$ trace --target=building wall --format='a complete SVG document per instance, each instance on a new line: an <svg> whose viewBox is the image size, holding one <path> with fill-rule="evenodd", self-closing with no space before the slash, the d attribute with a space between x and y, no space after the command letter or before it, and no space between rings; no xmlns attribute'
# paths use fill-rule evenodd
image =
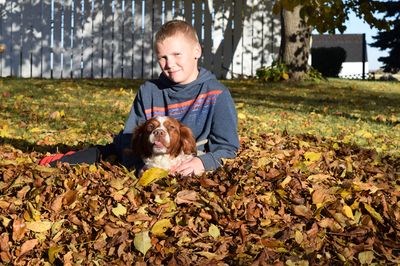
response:
<svg viewBox="0 0 400 266"><path fill-rule="evenodd" d="M339 72L339 77L344 78L356 79L360 79L363 78L363 66L362 62L344 62L342 65L342 69L340 73ZM366 62L364 66L365 75L367 76L369 72L368 62Z"/></svg>

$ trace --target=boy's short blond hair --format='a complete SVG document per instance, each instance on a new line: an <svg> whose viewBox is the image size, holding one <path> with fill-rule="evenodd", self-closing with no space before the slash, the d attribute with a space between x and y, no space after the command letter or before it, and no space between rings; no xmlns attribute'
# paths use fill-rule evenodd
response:
<svg viewBox="0 0 400 266"><path fill-rule="evenodd" d="M167 38L175 35L180 33L184 35L185 37L197 43L199 43L198 37L195 29L190 24L185 21L181 20L171 20L162 25L160 29L158 31L155 36L155 44L159 43L163 41Z"/></svg>

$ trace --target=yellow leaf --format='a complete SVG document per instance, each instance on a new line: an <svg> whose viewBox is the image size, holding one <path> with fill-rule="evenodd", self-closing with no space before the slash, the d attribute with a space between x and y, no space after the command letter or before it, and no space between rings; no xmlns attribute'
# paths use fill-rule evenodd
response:
<svg viewBox="0 0 400 266"><path fill-rule="evenodd" d="M29 131L32 133L37 133L42 132L42 129L41 129L37 127L33 127L35 128L31 128Z"/></svg>
<svg viewBox="0 0 400 266"><path fill-rule="evenodd" d="M27 203L28 207L29 214L31 219L35 221L40 221L40 217L41 215L40 211L36 210L32 204L33 203L29 202Z"/></svg>
<svg viewBox="0 0 400 266"><path fill-rule="evenodd" d="M340 149L340 147L338 143L334 143L332 147L335 151L336 150Z"/></svg>
<svg viewBox="0 0 400 266"><path fill-rule="evenodd" d="M370 139L374 136L371 133L365 130L360 130L354 133L356 134L354 135L368 139Z"/></svg>
<svg viewBox="0 0 400 266"><path fill-rule="evenodd" d="M238 114L238 119L243 120L245 120L247 117L244 113L240 112Z"/></svg>
<svg viewBox="0 0 400 266"><path fill-rule="evenodd" d="M110 182L111 187L115 188L117 190L122 190L124 188L124 184L125 180L120 178L112 178Z"/></svg>
<svg viewBox="0 0 400 266"><path fill-rule="evenodd" d="M49 262L53 264L58 253L62 251L62 248L63 247L55 245L57 246L53 246L49 248L48 253Z"/></svg>
<svg viewBox="0 0 400 266"><path fill-rule="evenodd" d="M295 233L295 239L296 243L300 244L302 243L304 238L302 232L301 232L298 230L296 230Z"/></svg>
<svg viewBox="0 0 400 266"><path fill-rule="evenodd" d="M35 221L31 222L26 222L26 227L30 230L34 232L41 233L41 232L45 232L51 229L51 228L53 224L51 221Z"/></svg>
<svg viewBox="0 0 400 266"><path fill-rule="evenodd" d="M51 234L54 235L59 232L62 228L63 224L65 221L64 219L60 220L59 220L53 223L51 230Z"/></svg>
<svg viewBox="0 0 400 266"><path fill-rule="evenodd" d="M170 221L170 219L162 219L158 221L152 226L151 233L156 236L165 236L165 232L170 228L172 227L172 225Z"/></svg>
<svg viewBox="0 0 400 266"><path fill-rule="evenodd" d="M281 187L284 188L285 188L285 187L289 182L290 184L290 182L292 178L289 176L287 176L280 184Z"/></svg>
<svg viewBox="0 0 400 266"><path fill-rule="evenodd" d="M236 107L237 109L242 108L244 107L244 103L242 102L238 103L236 103Z"/></svg>
<svg viewBox="0 0 400 266"><path fill-rule="evenodd" d="M210 260L214 260L217 256L217 254L209 252L203 251L201 252L196 252L196 254L200 254L198 255L205 257Z"/></svg>
<svg viewBox="0 0 400 266"><path fill-rule="evenodd" d="M328 180L330 177L330 175L322 174L314 174L316 175L311 175L306 179L308 180L312 183L321 183Z"/></svg>
<svg viewBox="0 0 400 266"><path fill-rule="evenodd" d="M171 200L170 196L169 198L170 193L168 192L166 192L166 193L160 196L159 194L156 194L154 199L154 203L155 202L159 204L162 204L169 203Z"/></svg>
<svg viewBox="0 0 400 266"><path fill-rule="evenodd" d="M270 163L271 160L269 158L265 157L262 157L258 159L257 162L257 168L263 168Z"/></svg>
<svg viewBox="0 0 400 266"><path fill-rule="evenodd" d="M58 170L57 168L50 167L39 165L35 165L35 169L43 173L52 173Z"/></svg>
<svg viewBox="0 0 400 266"><path fill-rule="evenodd" d="M288 73L284 72L282 74L282 79L287 80L289 79L289 77Z"/></svg>
<svg viewBox="0 0 400 266"><path fill-rule="evenodd" d="M371 215L373 217L379 222L382 224L384 223L384 221L381 215L377 212L376 211L371 205L364 203L364 206L365 208Z"/></svg>
<svg viewBox="0 0 400 266"><path fill-rule="evenodd" d="M2 125L4 126L0 127L0 137L3 137L4 138L12 136L12 134L10 133L8 125Z"/></svg>
<svg viewBox="0 0 400 266"><path fill-rule="evenodd" d="M126 207L119 203L118 202L117 207L113 208L112 211L114 215L118 217L122 215L124 215L128 212L127 211Z"/></svg>
<svg viewBox="0 0 400 266"><path fill-rule="evenodd" d="M211 224L209 228L208 232L210 235L211 236L215 239L219 237L220 235L220 231L218 227L216 225L212 224Z"/></svg>
<svg viewBox="0 0 400 266"><path fill-rule="evenodd" d="M104 208L101 212L94 217L94 220L97 221L101 220L107 213L107 210L105 209Z"/></svg>
<svg viewBox="0 0 400 266"><path fill-rule="evenodd" d="M142 231L142 232L135 234L134 241L134 245L136 249L144 255L145 255L152 245L151 244L151 240L149 236L149 232L147 231Z"/></svg>
<svg viewBox="0 0 400 266"><path fill-rule="evenodd" d="M348 205L344 205L342 209L343 214L347 217L354 220L354 216L352 210Z"/></svg>
<svg viewBox="0 0 400 266"><path fill-rule="evenodd" d="M14 161L16 160L6 160L0 159L0 166L5 166L12 165L16 166L18 164Z"/></svg>
<svg viewBox="0 0 400 266"><path fill-rule="evenodd" d="M309 164L311 164L320 160L322 156L322 154L318 152L305 152L304 155L304 157L306 161L305 163L308 165Z"/></svg>
<svg viewBox="0 0 400 266"><path fill-rule="evenodd" d="M355 191L364 191L369 190L370 192L370 194L372 194L376 193L380 189L374 185L370 183L366 183L359 181L354 181L352 186Z"/></svg>
<svg viewBox="0 0 400 266"><path fill-rule="evenodd" d="M27 157L18 157L20 158L16 158L15 160L17 164L29 164L33 162L31 158Z"/></svg>
<svg viewBox="0 0 400 266"><path fill-rule="evenodd" d="M89 172L92 173L93 173L97 172L97 168L96 165L92 164L89 166Z"/></svg>
<svg viewBox="0 0 400 266"><path fill-rule="evenodd" d="M151 168L147 170L146 170L140 178L138 182L138 184L142 186L146 186L157 180L161 179L168 176L168 171L164 169L158 168Z"/></svg>
<svg viewBox="0 0 400 266"><path fill-rule="evenodd" d="M361 265L370 265L372 262L374 258L374 254L373 251L363 251L358 254L358 258Z"/></svg>

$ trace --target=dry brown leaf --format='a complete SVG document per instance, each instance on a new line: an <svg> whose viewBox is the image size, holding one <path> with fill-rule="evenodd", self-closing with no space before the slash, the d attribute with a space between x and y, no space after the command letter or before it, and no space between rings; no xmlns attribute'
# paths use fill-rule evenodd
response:
<svg viewBox="0 0 400 266"><path fill-rule="evenodd" d="M23 239L27 230L26 225L24 221L25 220L19 219L15 219L13 222L13 230L12 239L15 241L19 241Z"/></svg>
<svg viewBox="0 0 400 266"><path fill-rule="evenodd" d="M223 167L200 177L166 178L161 182L152 182L144 186L136 186L137 180L130 171L112 163L102 163L92 167L85 165L76 166L60 165L51 172L47 170L53 168L39 168L22 157L36 158L37 154L11 150L0 144L0 161L4 159L14 162L0 167L0 227L5 228L0 237L0 264L11 264L16 257L21 265L39 265L44 261L54 260L68 266L95 258L97 263L103 265L169 265L203 265L223 263L229 265L293 264L307 261L321 265L366 263L384 265L400 259L397 253L400 223L400 212L398 207L399 189L397 176L400 161L375 155L373 152L336 143L334 148L327 141L308 136L293 136L270 133L257 136L241 138L241 147L237 158L225 162ZM37 233L25 230L28 222ZM29 251L35 242L28 242L34 237L40 241ZM262 162L262 169L257 169L257 162ZM25 242L23 257L19 256ZM141 236L141 232L149 232Z"/></svg>
<svg viewBox="0 0 400 266"><path fill-rule="evenodd" d="M62 201L63 205L69 206L70 205L76 200L77 195L77 191L75 190L69 190L64 193Z"/></svg>
<svg viewBox="0 0 400 266"><path fill-rule="evenodd" d="M21 256L34 249L39 242L39 240L37 239L32 239L25 241L21 246L19 256Z"/></svg>
<svg viewBox="0 0 400 266"><path fill-rule="evenodd" d="M177 193L175 200L176 204L192 204L197 202L198 198L198 194L196 191L190 190L182 190Z"/></svg>
<svg viewBox="0 0 400 266"><path fill-rule="evenodd" d="M51 209L57 214L61 211L64 197L64 195L58 195L54 200L51 205Z"/></svg>

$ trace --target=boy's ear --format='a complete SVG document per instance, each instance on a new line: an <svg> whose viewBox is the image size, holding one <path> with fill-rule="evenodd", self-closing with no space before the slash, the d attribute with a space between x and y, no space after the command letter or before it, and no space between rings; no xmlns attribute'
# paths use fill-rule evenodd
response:
<svg viewBox="0 0 400 266"><path fill-rule="evenodd" d="M201 57L202 53L202 48L200 44L198 43L197 43L194 48L195 50L195 59L199 59Z"/></svg>

